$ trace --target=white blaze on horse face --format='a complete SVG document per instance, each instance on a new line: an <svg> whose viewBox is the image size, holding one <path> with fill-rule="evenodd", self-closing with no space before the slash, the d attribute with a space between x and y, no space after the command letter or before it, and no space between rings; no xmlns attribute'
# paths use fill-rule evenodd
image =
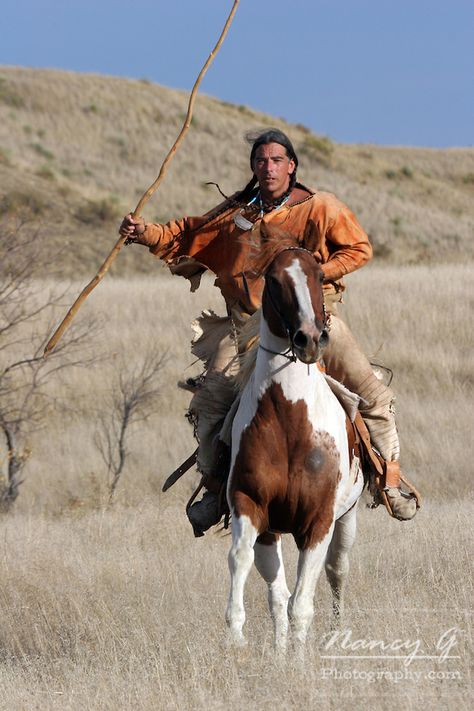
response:
<svg viewBox="0 0 474 711"><path fill-rule="evenodd" d="M315 315L314 311L307 279L306 275L301 267L299 262L296 258L290 266L285 269L293 281L298 304L300 323L306 323L304 322L315 323Z"/></svg>

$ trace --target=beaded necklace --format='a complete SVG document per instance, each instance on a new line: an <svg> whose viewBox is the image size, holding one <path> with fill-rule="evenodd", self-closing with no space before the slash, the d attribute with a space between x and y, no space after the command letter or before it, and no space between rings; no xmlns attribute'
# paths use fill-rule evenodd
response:
<svg viewBox="0 0 474 711"><path fill-rule="evenodd" d="M260 190L257 195L259 202L261 217L265 213L272 211L272 210L281 208L289 199L291 191L290 187L284 194L273 200L262 200Z"/></svg>
<svg viewBox="0 0 474 711"><path fill-rule="evenodd" d="M271 211L280 209L289 199L291 192L291 186L284 194L273 200L262 200L260 189L255 196L247 203L246 208L258 205L260 218ZM234 218L234 221L237 226L244 230L250 230L254 224L242 214L245 209L244 207Z"/></svg>

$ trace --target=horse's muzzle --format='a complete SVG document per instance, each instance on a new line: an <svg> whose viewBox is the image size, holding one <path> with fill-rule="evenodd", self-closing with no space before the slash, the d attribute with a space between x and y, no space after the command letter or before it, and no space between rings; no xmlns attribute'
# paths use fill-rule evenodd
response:
<svg viewBox="0 0 474 711"><path fill-rule="evenodd" d="M292 338L292 344L294 352L298 359L304 363L309 364L317 362L321 356L323 348L327 345L328 339L328 335L326 329L320 330L316 328L299 328L294 334Z"/></svg>

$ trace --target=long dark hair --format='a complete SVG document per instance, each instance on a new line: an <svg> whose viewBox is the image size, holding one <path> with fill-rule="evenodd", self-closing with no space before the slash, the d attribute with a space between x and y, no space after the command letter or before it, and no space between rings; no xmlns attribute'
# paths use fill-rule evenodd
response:
<svg viewBox="0 0 474 711"><path fill-rule="evenodd" d="M254 132L249 132L244 136L248 143L252 145L250 156L250 166L253 172L253 161L257 150L259 146L271 143L276 143L283 146L289 159L294 161L295 169L290 177L290 181L289 188L292 189L296 183L296 172L298 165L298 158L291 142L287 135L277 128L271 128L264 131ZM255 194L255 188L258 182L257 177L253 174L252 178L243 189L235 193L230 197L225 196L216 183L208 183L216 185L218 189L226 199L216 208L208 213L206 221L200 225L197 229L201 229L204 225L219 217L228 210L250 201Z"/></svg>
<svg viewBox="0 0 474 711"><path fill-rule="evenodd" d="M253 172L253 163L257 149L262 145L266 145L272 143L276 143L284 147L288 158L295 163L295 169L290 177L290 190L296 183L296 176L298 164L298 157L290 140L287 135L277 128L271 128L261 132L248 132L245 137L248 143L252 145L250 156L250 166ZM250 198L258 181L254 174L250 181L236 197L240 201L245 200Z"/></svg>
<svg viewBox="0 0 474 711"><path fill-rule="evenodd" d="M280 130L275 128L272 128L257 134L251 132L246 135L246 139L252 146L250 157L250 165L253 171L253 162L257 149L262 145L267 145L271 143L276 143L284 147L288 158L294 161L295 165L295 173L298 166L298 158L291 142L287 135Z"/></svg>

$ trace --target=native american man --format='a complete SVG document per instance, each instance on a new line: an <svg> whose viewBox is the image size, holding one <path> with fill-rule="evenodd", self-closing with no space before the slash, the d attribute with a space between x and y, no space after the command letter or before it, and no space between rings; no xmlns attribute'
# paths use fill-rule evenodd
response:
<svg viewBox="0 0 474 711"><path fill-rule="evenodd" d="M330 316L330 339L324 353L326 372L361 397L360 410L369 431L372 443L387 463L386 492L394 515L401 520L411 519L416 514L416 503L413 497L400 491L399 442L393 408L394 394L377 376L345 323L338 315L338 306L345 288L341 277L364 265L372 256L372 249L366 234L349 208L330 193L310 190L296 180L298 158L288 137L279 130L271 129L253 138L250 159L253 176L246 186L202 217L188 217L165 224L146 224L141 217L135 220L129 215L124 218L119 233L128 240L147 246L153 254L166 261L172 271L189 277L195 289L204 270L209 268L216 276L215 285L219 287L226 302L228 318L203 381L193 400L197 412L197 436L199 441L198 466L207 490L202 499L191 506L188 513L196 535L202 535L205 530L220 520L217 492L222 485L218 440L220 428L235 396L232 380L237 368L235 333L240 324L259 308L264 283L262 278L252 272L252 257L255 253L255 245L274 229L297 236L299 245L311 251L323 270L325 303ZM206 410L206 403L212 403L212 414L200 417L199 409Z"/></svg>

